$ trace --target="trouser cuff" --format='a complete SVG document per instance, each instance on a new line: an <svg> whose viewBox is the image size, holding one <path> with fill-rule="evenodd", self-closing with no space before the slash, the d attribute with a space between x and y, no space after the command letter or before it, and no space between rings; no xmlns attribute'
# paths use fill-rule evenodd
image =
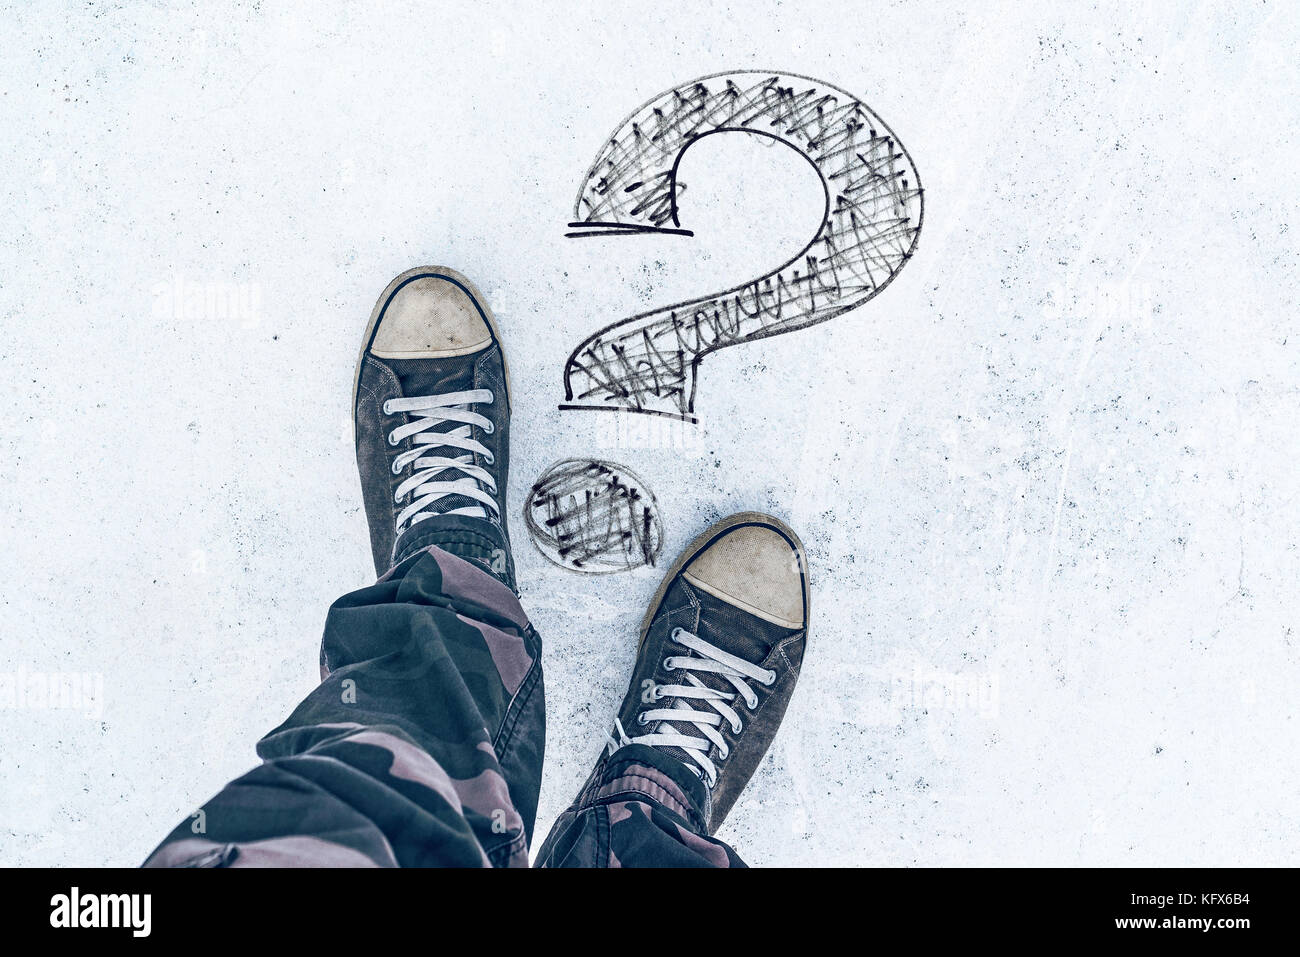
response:
<svg viewBox="0 0 1300 957"><path fill-rule="evenodd" d="M579 810L615 799L644 799L683 818L696 833L707 836L710 807L710 794L707 786L680 761L648 746L634 744L624 746L609 756L600 770L586 786L577 803Z"/></svg>
<svg viewBox="0 0 1300 957"><path fill-rule="evenodd" d="M410 526L397 541L393 558L394 568L418 552L434 546L474 564L489 573L517 593L512 556L503 530L492 521L467 516L448 515L429 518Z"/></svg>

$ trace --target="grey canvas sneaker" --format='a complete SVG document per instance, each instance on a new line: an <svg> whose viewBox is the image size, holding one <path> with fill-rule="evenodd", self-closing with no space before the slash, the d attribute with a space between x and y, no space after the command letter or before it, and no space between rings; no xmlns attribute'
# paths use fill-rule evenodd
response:
<svg viewBox="0 0 1300 957"><path fill-rule="evenodd" d="M808 627L809 594L803 545L790 528L771 516L750 512L733 515L712 526L683 552L662 582L644 619L635 670L607 747L591 777L599 781L605 762L625 747L649 759L651 748L661 769L677 771L710 835L720 826L770 746L787 707L801 669ZM683 767L697 781L679 773Z"/></svg>
<svg viewBox="0 0 1300 957"><path fill-rule="evenodd" d="M515 589L505 504L508 468L510 403L507 369L497 329L485 300L462 274L442 266L409 269L391 282L377 301L364 337L354 383L354 429L357 457L376 573L380 576L420 549L434 545L480 565Z"/></svg>

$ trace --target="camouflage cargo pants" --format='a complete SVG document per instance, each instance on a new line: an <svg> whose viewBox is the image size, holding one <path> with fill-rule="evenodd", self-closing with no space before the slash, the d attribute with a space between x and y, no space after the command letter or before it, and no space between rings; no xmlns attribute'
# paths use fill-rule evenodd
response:
<svg viewBox="0 0 1300 957"><path fill-rule="evenodd" d="M435 547L408 558L377 583L340 598L329 610L322 645L322 683L256 748L264 763L226 786L189 819L179 824L145 862L149 866L527 866L542 769L546 725L539 639L512 591L481 568ZM736 853L704 832L693 791L701 786L684 767L641 745L618 752L556 822L536 862L541 866L740 866Z"/></svg>

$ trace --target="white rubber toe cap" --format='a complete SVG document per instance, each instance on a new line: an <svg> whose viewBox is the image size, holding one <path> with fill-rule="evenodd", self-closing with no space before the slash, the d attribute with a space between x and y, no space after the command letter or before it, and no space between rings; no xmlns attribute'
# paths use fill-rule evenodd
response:
<svg viewBox="0 0 1300 957"><path fill-rule="evenodd" d="M804 584L804 563L802 553L776 529L767 525L753 524L739 526L725 533L700 552L683 571L683 577L694 586L732 605L773 623L790 628L806 627Z"/></svg>
<svg viewBox="0 0 1300 957"><path fill-rule="evenodd" d="M459 285L447 278L427 276L407 282L397 291L389 302L376 330L369 352L378 358L399 359L443 358L472 354L488 347L492 341L492 331L473 300Z"/></svg>

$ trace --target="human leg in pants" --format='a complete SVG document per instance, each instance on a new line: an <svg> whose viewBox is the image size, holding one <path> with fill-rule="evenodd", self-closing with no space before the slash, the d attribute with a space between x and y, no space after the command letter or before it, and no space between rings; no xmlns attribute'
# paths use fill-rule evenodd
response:
<svg viewBox="0 0 1300 957"><path fill-rule="evenodd" d="M201 816L182 822L148 860L148 866L526 866L543 760L544 706L540 642L509 587L474 564L437 547L418 551L376 584L340 598L328 613L322 648L322 682L285 721L257 744L262 763L203 804Z"/></svg>

